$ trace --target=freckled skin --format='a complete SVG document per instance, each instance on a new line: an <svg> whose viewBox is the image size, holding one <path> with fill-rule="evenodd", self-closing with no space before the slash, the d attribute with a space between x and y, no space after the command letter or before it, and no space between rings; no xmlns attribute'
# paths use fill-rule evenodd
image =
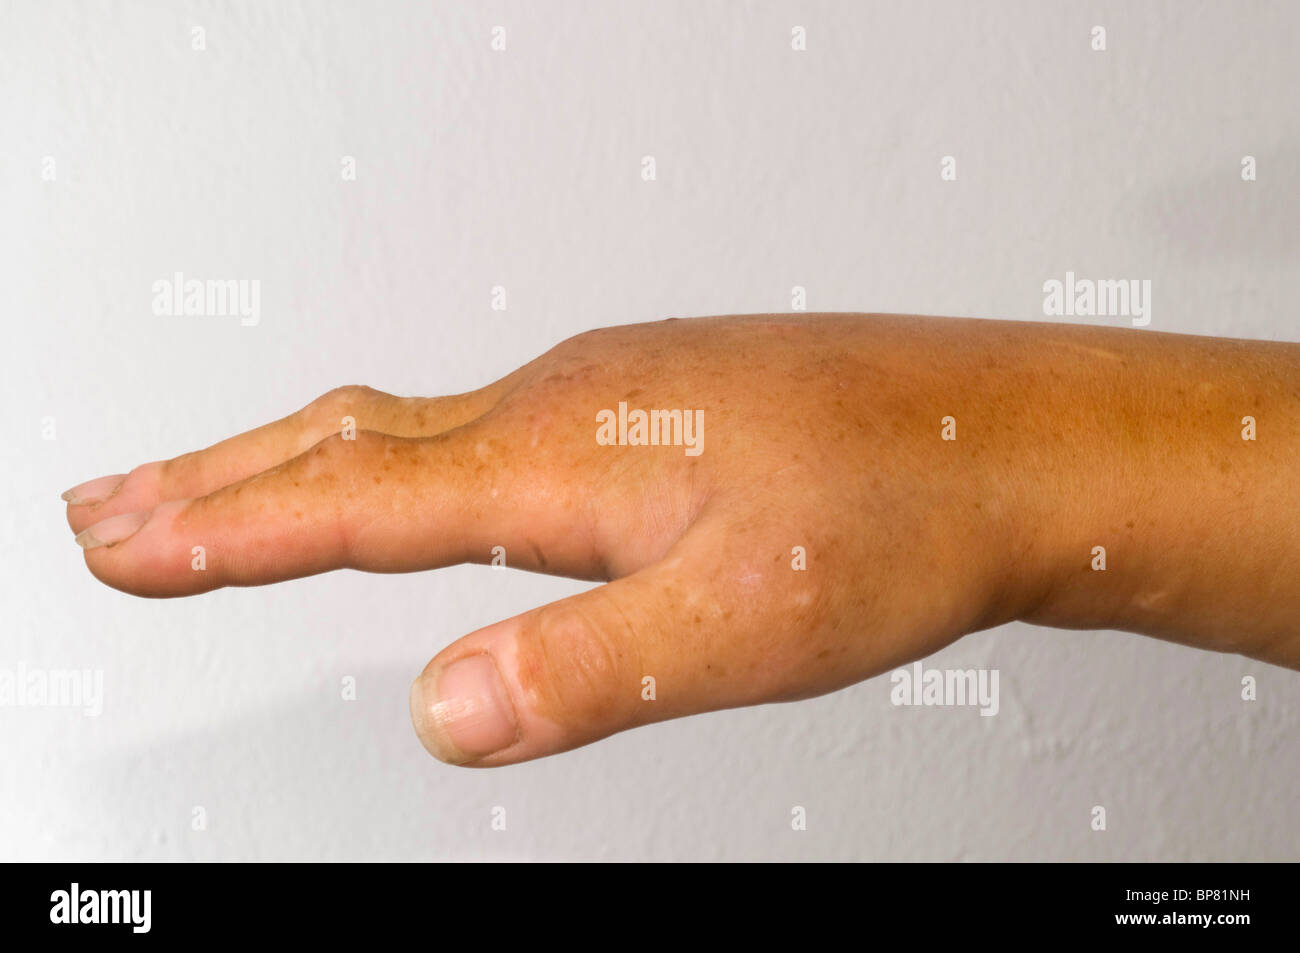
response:
<svg viewBox="0 0 1300 953"><path fill-rule="evenodd" d="M397 398L363 387L341 387L287 418L176 460L139 466L104 503L69 506L68 521L77 532L116 514L153 511L143 528L121 543L86 550L87 566L106 584L142 596L178 596L228 585L256 585L344 567L396 573L491 559L504 546L508 566L610 583L464 637L438 655L430 672L473 654L491 653L522 722L518 740L506 750L470 763L489 766L551 754L635 725L701 711L819 695L927 655L966 633L1018 618L1053 626L1120 628L1300 668L1300 346L1075 326L867 315L777 315L678 320L610 328L577 336L482 391L442 398ZM621 402L632 408L703 410L703 454L691 457L680 447L600 446L596 414ZM1107 571L1091 571L1092 547L1107 547ZM208 570L190 569L194 545L206 546ZM1259 422L1256 441L1240 439L1246 413ZM659 685L653 704L640 697L645 675ZM941 439L948 416L955 418L957 440ZM806 551L806 569L793 568L795 546ZM344 418L355 420L355 440L344 435Z"/></svg>

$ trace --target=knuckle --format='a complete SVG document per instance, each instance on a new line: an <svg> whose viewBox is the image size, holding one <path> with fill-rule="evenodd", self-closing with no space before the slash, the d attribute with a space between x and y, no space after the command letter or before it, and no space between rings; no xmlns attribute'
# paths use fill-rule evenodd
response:
<svg viewBox="0 0 1300 953"><path fill-rule="evenodd" d="M337 401L348 403L372 399L381 395L381 392L367 385L349 384L334 388L325 395Z"/></svg>
<svg viewBox="0 0 1300 953"><path fill-rule="evenodd" d="M122 488L147 485L157 489L167 486L172 487L181 485L200 468L202 458L202 451L189 451L166 460L141 465L129 472Z"/></svg>
<svg viewBox="0 0 1300 953"><path fill-rule="evenodd" d="M338 432L333 432L314 444L302 454L285 464L295 489L328 493L349 489L355 481L355 473L358 463L358 455L374 435L364 432L356 433L356 439L348 439Z"/></svg>
<svg viewBox="0 0 1300 953"><path fill-rule="evenodd" d="M599 341L608 334L608 328L590 328L571 336L568 340L576 344L591 344Z"/></svg>
<svg viewBox="0 0 1300 953"><path fill-rule="evenodd" d="M552 349L551 354L564 357L580 356L596 349L609 337L611 329L607 328L595 328L580 332L563 340Z"/></svg>
<svg viewBox="0 0 1300 953"><path fill-rule="evenodd" d="M385 452L388 440L383 435L361 430L351 438L335 431L316 443L310 449L283 465L283 471L277 477L290 481L294 492L313 502L324 539L330 538L331 531L324 527L332 527L332 541L328 546L350 567L355 540L351 528L355 514L355 502L368 482L375 460Z"/></svg>
<svg viewBox="0 0 1300 953"><path fill-rule="evenodd" d="M306 406L300 413L304 423L312 430L321 431L337 430L343 426L343 418L350 416L356 418L359 412L373 404L382 395L374 389L364 385L343 385L326 392Z"/></svg>
<svg viewBox="0 0 1300 953"><path fill-rule="evenodd" d="M639 676L630 643L619 628L597 622L586 612L570 605L544 606L522 630L519 647L519 680L534 710L558 724L589 727L616 724L626 720L639 696Z"/></svg>
<svg viewBox="0 0 1300 953"><path fill-rule="evenodd" d="M324 479L332 479L337 472L337 466L342 444L341 434L333 433L314 444L306 451L283 465L293 481L295 489L300 488L300 482L312 484L320 482Z"/></svg>
<svg viewBox="0 0 1300 953"><path fill-rule="evenodd" d="M360 430L353 434L347 435L339 431L332 432L315 443L302 457L303 463L308 472L318 472L323 470L336 473L357 466L364 466L385 451L388 440L384 435L371 431Z"/></svg>

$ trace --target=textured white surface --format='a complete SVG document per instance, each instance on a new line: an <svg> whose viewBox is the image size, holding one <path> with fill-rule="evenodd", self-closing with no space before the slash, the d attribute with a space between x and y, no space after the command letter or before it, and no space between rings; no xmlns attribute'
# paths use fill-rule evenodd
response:
<svg viewBox="0 0 1300 953"><path fill-rule="evenodd" d="M408 724L407 685L437 648L486 623L581 589L580 583L472 567L398 578L342 574L164 603L136 600L94 583L70 540L57 494L72 483L194 448L281 415L342 382L423 395L483 385L580 329L673 316L789 309L792 285L807 286L809 309L900 311L1042 320L1042 282L1065 274L1152 279L1155 330L1298 339L1297 5L1283 3L749 3L25 3L0 4L0 243L5 341L0 667L103 668L106 710L97 720L66 709L0 708L0 859L505 858L1300 859L1299 678L1292 672L1131 636L1008 626L962 640L927 664L1001 670L1001 713L891 707L886 677L810 702L710 715L648 728L546 761L490 772L448 769L425 756ZM175 272L262 281L262 322L154 316L150 284ZM509 311L490 310L490 287L508 287ZM342 676L358 677L359 700L339 701ZM1259 701L1240 701L1244 674L1259 678ZM958 181L939 180L941 156L957 157ZM1108 831L1089 830L1092 805L1107 807ZM1259 181L1240 180L1244 154L1258 157ZM791 26L807 28L808 51L790 50ZM808 830L791 831L791 806L807 807ZM1108 50L1090 50L1092 25L1106 26ZM658 181L639 179L645 154L657 157ZM358 180L341 181L341 157L356 156ZM490 50L493 26L506 27L507 50ZM488 825L496 805L508 810L506 832ZM193 807L207 810L208 830L191 830ZM55 157L57 179L42 181L43 156ZM192 27L206 30L206 51L191 49Z"/></svg>

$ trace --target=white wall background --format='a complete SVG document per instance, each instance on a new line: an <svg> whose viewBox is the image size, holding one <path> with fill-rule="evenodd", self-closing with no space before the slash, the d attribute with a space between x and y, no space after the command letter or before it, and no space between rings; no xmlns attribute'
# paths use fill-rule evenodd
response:
<svg viewBox="0 0 1300 953"><path fill-rule="evenodd" d="M960 641L929 664L1000 669L1002 713L891 707L887 677L815 701L711 715L643 729L549 760L493 771L452 770L427 757L408 724L408 683L439 648L476 627L581 589L579 583L475 567L393 578L341 572L261 590L228 590L181 601L138 601L94 582L71 541L58 493L76 482L211 443L290 411L331 386L354 381L409 395L457 392L488 382L580 329L672 316L789 310L792 285L807 287L809 309L901 311L1042 320L1042 282L1065 273L1153 280L1153 330L1297 339L1299 5L1286 3L649 3L84 3L0 2L0 302L4 415L0 667L102 668L105 712L0 706L0 859L718 858L1219 860L1300 858L1300 677L1284 670L1117 633L1069 633L1013 624ZM262 281L262 322L154 316L150 284L175 272ZM359 700L340 701L342 676L359 678ZM940 181L941 156L957 157L958 181ZM1090 831L1092 806L1107 807L1109 830ZM640 158L655 155L659 180L641 181ZM1239 699L1245 674L1258 677L1259 700ZM1239 162L1257 156L1258 182L1242 182ZM807 808L808 831L791 831L791 806ZM508 311L489 308L496 284L508 287ZM807 51L791 51L792 26L807 28ZM1107 51L1090 49L1092 26L1106 26ZM341 157L356 157L357 181L341 180ZM508 808L505 833L488 825L496 805ZM489 48L495 25L506 27L506 51ZM193 807L206 809L208 830L191 830ZM57 179L42 180L43 157L54 156Z"/></svg>

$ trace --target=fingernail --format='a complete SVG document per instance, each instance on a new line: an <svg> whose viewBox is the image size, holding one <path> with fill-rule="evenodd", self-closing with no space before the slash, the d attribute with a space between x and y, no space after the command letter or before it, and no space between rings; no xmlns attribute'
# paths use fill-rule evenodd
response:
<svg viewBox="0 0 1300 953"><path fill-rule="evenodd" d="M80 533L75 538L75 542L84 549L89 549L117 544L133 535L147 520L151 512L146 510L114 516L94 524Z"/></svg>
<svg viewBox="0 0 1300 953"><path fill-rule="evenodd" d="M443 668L421 676L412 686L411 697L412 716L419 735L426 748L439 759L452 764L460 764L481 758L503 749L517 740L518 726L510 699L493 658L487 654L476 654L459 659Z"/></svg>
<svg viewBox="0 0 1300 953"><path fill-rule="evenodd" d="M102 502L113 496L125 481L126 474L115 474L88 481L72 488L61 494L61 498L68 503L76 505L83 505Z"/></svg>

